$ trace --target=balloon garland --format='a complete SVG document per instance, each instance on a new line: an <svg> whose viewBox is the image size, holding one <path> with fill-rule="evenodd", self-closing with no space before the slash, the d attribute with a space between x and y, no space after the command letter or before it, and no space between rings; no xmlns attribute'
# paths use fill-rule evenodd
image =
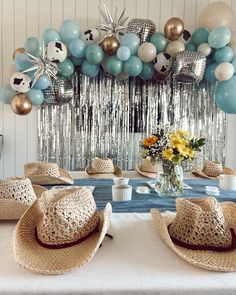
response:
<svg viewBox="0 0 236 295"><path fill-rule="evenodd" d="M210 83L217 83L216 92L216 103L221 110L228 113L236 113L236 33L230 30L232 24L233 16L231 8L226 4L216 2L206 7L199 16L199 26L192 34L184 28L184 24L182 20L176 17L169 18L164 27L164 34L160 32L155 32L155 25L151 20L135 19L131 20L126 27L127 17L124 16L125 9L118 18L117 8L113 17L104 4L104 10L98 8L105 23L95 28L89 28L81 32L78 24L72 20L65 20L61 25L58 31L53 28L47 28L42 35L42 45L36 37L27 38L22 48L16 48L13 54L14 68L11 67L10 83L5 84L0 87L0 99L3 103L10 104L12 109L16 114L25 115L31 111L32 105L40 105L44 100L43 91L51 87L54 79L68 78L76 71L93 78L102 70L111 74L122 80L138 76L144 80L154 79L158 82L164 81L170 77L176 57L186 51L195 52L204 56L207 66L205 72L205 79Z"/></svg>

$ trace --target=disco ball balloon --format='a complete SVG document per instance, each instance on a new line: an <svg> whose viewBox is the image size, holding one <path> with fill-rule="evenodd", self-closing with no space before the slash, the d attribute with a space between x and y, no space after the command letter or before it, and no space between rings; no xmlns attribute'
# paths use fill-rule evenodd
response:
<svg viewBox="0 0 236 295"><path fill-rule="evenodd" d="M138 36L140 40L140 44L144 43L145 42L149 42L151 38L151 36L155 33L156 29L155 23L152 21L148 19L133 18L135 19L131 19L127 26L127 33L134 33Z"/></svg>
<svg viewBox="0 0 236 295"><path fill-rule="evenodd" d="M44 102L47 104L53 104L57 105L69 103L72 99L74 96L74 89L72 83L70 79L65 77L58 77L56 80L52 81L52 88L51 86L46 89L42 91L44 95Z"/></svg>

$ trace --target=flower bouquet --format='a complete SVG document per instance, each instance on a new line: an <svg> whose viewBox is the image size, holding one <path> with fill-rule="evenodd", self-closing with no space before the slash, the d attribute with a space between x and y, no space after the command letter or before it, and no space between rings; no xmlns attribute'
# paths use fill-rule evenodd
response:
<svg viewBox="0 0 236 295"><path fill-rule="evenodd" d="M196 156L199 151L201 151L201 147L205 144L205 138L197 138L193 136L187 131L181 130L173 131L169 130L165 131L164 129L158 129L158 131L151 136L143 140L140 144L140 155L144 158L148 157L154 163L159 162L159 165L157 173L157 179L155 187L160 196L172 196L176 197L182 195L183 191L183 172L181 164L184 160L193 160Z"/></svg>

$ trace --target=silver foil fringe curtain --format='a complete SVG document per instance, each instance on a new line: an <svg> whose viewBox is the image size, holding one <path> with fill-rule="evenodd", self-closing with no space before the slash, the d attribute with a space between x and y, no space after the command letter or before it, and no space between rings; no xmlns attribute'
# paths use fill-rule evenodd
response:
<svg viewBox="0 0 236 295"><path fill-rule="evenodd" d="M126 171L132 169L139 158L139 141L156 130L156 125L187 129L197 136L206 137L207 141L204 151L204 156L211 160L217 160L224 163L225 151L226 115L216 107L214 100L214 87L203 82L199 85L182 84L170 80L160 83L153 81L144 82L138 78L132 78L122 81L103 73L99 76L93 79L77 73L73 78L74 95L70 103L62 105L43 104L39 110L38 133L39 150L38 155L39 160L53 162L68 170L79 170L90 164L93 157L109 157Z"/></svg>

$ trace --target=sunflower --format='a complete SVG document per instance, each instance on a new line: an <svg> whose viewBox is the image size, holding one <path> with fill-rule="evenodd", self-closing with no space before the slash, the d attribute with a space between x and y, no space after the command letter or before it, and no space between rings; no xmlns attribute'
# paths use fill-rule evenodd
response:
<svg viewBox="0 0 236 295"><path fill-rule="evenodd" d="M157 143L158 139L158 137L153 135L154 136L151 136L143 140L143 145L150 148L152 146L156 143Z"/></svg>
<svg viewBox="0 0 236 295"><path fill-rule="evenodd" d="M167 159L167 160L171 161L174 156L173 150L171 149L167 149L163 151L162 154L163 158Z"/></svg>

